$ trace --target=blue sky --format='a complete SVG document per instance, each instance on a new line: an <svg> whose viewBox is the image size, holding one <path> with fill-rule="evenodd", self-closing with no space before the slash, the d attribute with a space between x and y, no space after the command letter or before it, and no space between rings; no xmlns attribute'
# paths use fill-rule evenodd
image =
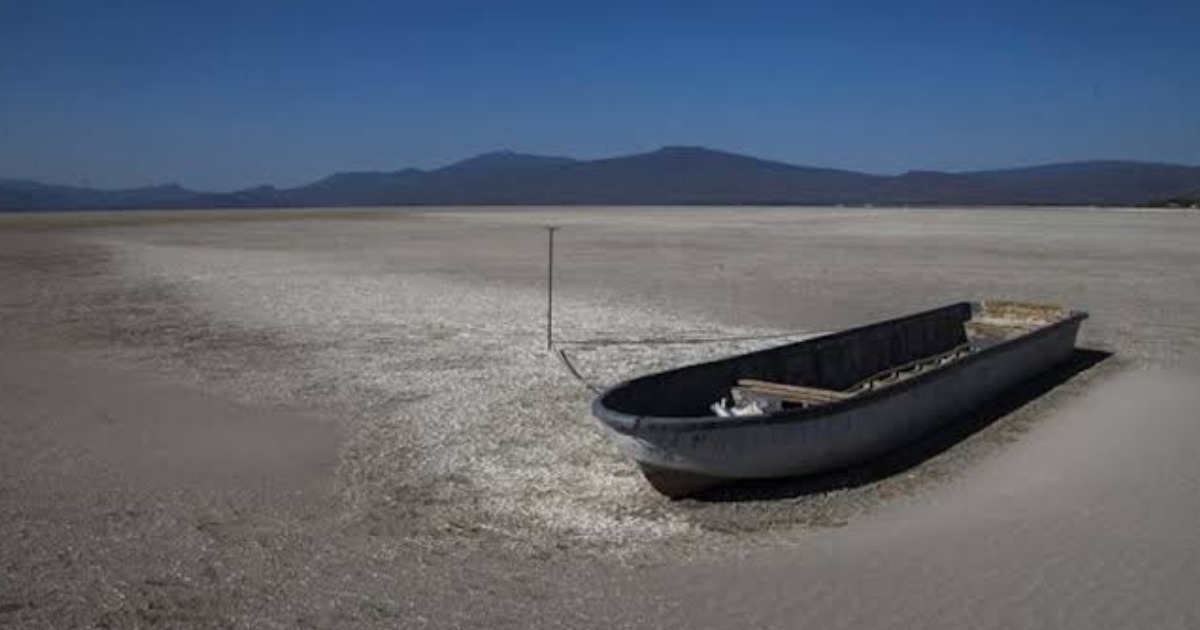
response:
<svg viewBox="0 0 1200 630"><path fill-rule="evenodd" d="M494 149L588 157L618 156L672 144L703 145L798 163L888 173L914 169L959 170L1107 157L1200 164L1200 1L1094 2L622 2L309 2L0 0L0 176L110 187L172 182L218 191L262 183L294 185L337 171L431 167Z"/></svg>

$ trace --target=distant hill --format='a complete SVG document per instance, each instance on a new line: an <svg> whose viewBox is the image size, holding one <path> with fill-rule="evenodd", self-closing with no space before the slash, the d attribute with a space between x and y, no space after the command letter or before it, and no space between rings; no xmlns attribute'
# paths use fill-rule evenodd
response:
<svg viewBox="0 0 1200 630"><path fill-rule="evenodd" d="M207 204L226 204L232 195L192 191L174 184L129 189L103 190L79 187L45 184L24 180L0 179L0 210L86 209L107 208L175 208L203 207Z"/></svg>
<svg viewBox="0 0 1200 630"><path fill-rule="evenodd" d="M1200 186L1193 189L1167 198L1156 200L1147 205L1158 207L1187 208L1200 209Z"/></svg>
<svg viewBox="0 0 1200 630"><path fill-rule="evenodd" d="M200 192L172 185L120 190L103 190L0 179L0 210L421 205L550 205L591 204L632 205L728 204L1023 205L1143 205L1194 197L1200 188L1200 167L1145 162L1093 161L974 172L911 171L894 177L795 165L698 147L676 147L594 161L503 152L488 153L433 170L405 169L392 172L342 172L300 187L284 189L263 186L230 193Z"/></svg>

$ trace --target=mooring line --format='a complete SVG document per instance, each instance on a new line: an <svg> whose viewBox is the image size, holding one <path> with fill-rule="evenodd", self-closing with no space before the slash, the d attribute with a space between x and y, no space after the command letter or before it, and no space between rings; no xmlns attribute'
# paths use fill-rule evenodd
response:
<svg viewBox="0 0 1200 630"><path fill-rule="evenodd" d="M762 335L720 337L710 338L648 338L627 340L611 339L601 339L577 341L554 341L552 348L555 354L568 371L570 375L594 393L600 394L605 388L594 384L581 374L565 351L560 346L565 345L586 347L591 346L622 345L647 345L692 344L749 341L802 337L809 338L822 334L794 332Z"/></svg>
<svg viewBox="0 0 1200 630"><path fill-rule="evenodd" d="M573 377L594 393L599 394L605 389L588 381L576 368L572 363L564 350L556 347L555 353Z"/></svg>
<svg viewBox="0 0 1200 630"><path fill-rule="evenodd" d="M764 340L802 337L806 338L819 335L817 333L791 332L793 333L778 333L759 335L683 338L655 337L635 339L610 339L576 340L555 340L555 345L587 346L622 345L658 345L714 343Z"/></svg>

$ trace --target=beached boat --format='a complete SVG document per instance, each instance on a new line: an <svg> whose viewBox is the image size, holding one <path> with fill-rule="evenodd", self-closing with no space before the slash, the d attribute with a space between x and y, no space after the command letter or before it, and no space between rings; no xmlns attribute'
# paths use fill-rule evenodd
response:
<svg viewBox="0 0 1200 630"><path fill-rule="evenodd" d="M1057 306L997 301L962 303L752 353L648 375L619 384L599 394L592 411L609 429L620 449L638 463L649 482L663 494L677 498L727 481L797 476L842 468L877 457L944 425L1005 390L1068 359L1074 351L1076 336L1086 313ZM741 409L728 406L731 398Z"/></svg>

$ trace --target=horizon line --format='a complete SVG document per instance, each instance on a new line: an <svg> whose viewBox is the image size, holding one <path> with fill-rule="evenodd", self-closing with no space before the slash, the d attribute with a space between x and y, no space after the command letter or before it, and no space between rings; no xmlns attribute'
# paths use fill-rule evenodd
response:
<svg viewBox="0 0 1200 630"><path fill-rule="evenodd" d="M724 155L796 168L832 171L877 177L898 177L918 173L960 175L1014 171L1059 166L1094 164L1116 164L1200 168L1200 163L1193 164L1146 159L1134 159L1110 157L1078 159L964 170L914 169L885 173L811 164L803 164L701 145L667 144L650 150L591 158L581 158L565 155L529 152L504 148L487 151L427 168L409 166L390 170L338 170L294 186L279 186L272 183L264 183L228 189L191 188L176 181L168 180L140 185L107 187L98 187L85 183L64 183L32 178L0 176L0 183L19 183L107 192L133 191L160 188L173 188L195 193L226 194L264 189L285 190L300 188L335 176L357 174L388 175L406 172L432 173L480 158L505 155L509 156L569 160L574 163L585 163L624 159L672 151L692 151Z"/></svg>

